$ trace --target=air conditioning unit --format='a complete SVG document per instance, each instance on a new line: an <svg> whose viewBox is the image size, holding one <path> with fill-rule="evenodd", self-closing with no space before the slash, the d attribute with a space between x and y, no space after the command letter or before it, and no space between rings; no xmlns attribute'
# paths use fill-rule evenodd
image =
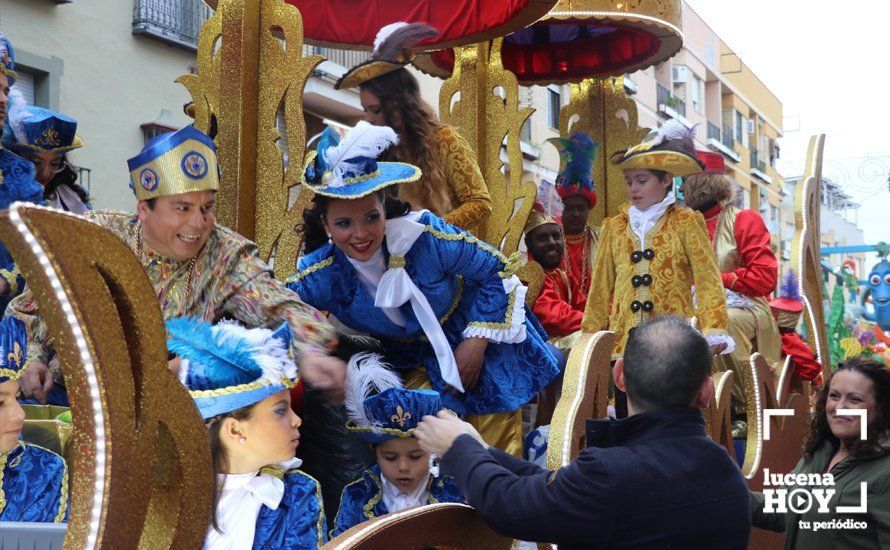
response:
<svg viewBox="0 0 890 550"><path fill-rule="evenodd" d="M689 70L687 66L673 66L672 69L672 83L687 83Z"/></svg>
<svg viewBox="0 0 890 550"><path fill-rule="evenodd" d="M747 132L750 135L755 133L755 121L752 119L748 119L750 120L747 120L748 125Z"/></svg>

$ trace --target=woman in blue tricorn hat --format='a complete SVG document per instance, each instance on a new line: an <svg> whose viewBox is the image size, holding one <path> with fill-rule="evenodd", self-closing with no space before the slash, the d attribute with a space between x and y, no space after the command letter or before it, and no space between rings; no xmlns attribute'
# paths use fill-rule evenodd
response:
<svg viewBox="0 0 890 550"><path fill-rule="evenodd" d="M304 211L302 228L305 252L289 285L306 303L330 313L349 328L378 338L386 351L386 361L396 369L409 389L431 388L439 393L443 406L465 416L491 445L518 455L521 450L521 407L558 374L557 360L546 347L546 334L525 304L526 288L513 273L519 264L518 256L509 258L497 249L427 211L414 211L386 189L398 185L411 185L421 177L417 166L395 162L378 162L376 158L399 141L393 129L361 122L342 139L330 128L321 134L316 150L309 153L306 165L307 188L314 193L312 207Z"/></svg>

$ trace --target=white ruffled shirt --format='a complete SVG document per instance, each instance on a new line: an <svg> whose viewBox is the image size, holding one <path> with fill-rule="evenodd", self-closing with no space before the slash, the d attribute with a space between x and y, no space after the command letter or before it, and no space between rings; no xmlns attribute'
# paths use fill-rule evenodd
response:
<svg viewBox="0 0 890 550"><path fill-rule="evenodd" d="M425 505L429 503L429 499L426 491L429 480L429 473L426 478L410 493L403 492L396 486L387 481L385 477L381 476L381 483L383 490L383 500L387 508L390 513L398 512L407 508L414 506Z"/></svg>
<svg viewBox="0 0 890 550"><path fill-rule="evenodd" d="M676 199L673 193L668 193L668 195L659 203L653 205L643 210L638 209L635 205L631 205L628 212L630 221L631 228L640 239L642 249L646 249L645 238L648 233L665 213L669 207L675 203Z"/></svg>
<svg viewBox="0 0 890 550"><path fill-rule="evenodd" d="M218 480L222 487L216 510L216 517L220 530L218 531L211 525L208 529L203 548L207 550L239 550L252 547L254 541L256 522L261 509L264 505L274 510L278 508L283 497L285 486L283 481L270 474L261 474L257 471L244 474L218 474ZM299 467L303 463L299 458L278 463L285 471Z"/></svg>

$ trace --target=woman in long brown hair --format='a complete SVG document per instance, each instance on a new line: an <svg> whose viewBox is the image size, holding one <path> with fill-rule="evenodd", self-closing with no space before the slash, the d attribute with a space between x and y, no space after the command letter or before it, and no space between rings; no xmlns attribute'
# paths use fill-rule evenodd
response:
<svg viewBox="0 0 890 550"><path fill-rule="evenodd" d="M399 145L387 152L383 159L414 164L422 170L423 178L416 184L399 188L399 197L409 202L417 209L426 209L443 218L447 223L471 230L475 229L486 220L492 210L490 196L472 149L453 127L444 124L437 119L431 107L422 100L417 79L405 68L413 57L410 49L421 40L435 36L437 32L424 23L395 23L383 28L378 34L371 60L353 68L338 81L336 88L358 87L366 120L372 124L392 127L399 135Z"/></svg>
<svg viewBox="0 0 890 550"><path fill-rule="evenodd" d="M888 366L872 359L856 357L840 364L827 383L820 390L802 458L789 476L770 472L769 487L789 491L821 489L828 498L827 505L815 502L806 512L798 512L789 507L788 513L768 512L772 508L763 493L752 493L752 513L753 527L786 532L785 548L815 550L833 548L881 549L890 547L890 370ZM784 485L791 478L796 483L805 478L805 485ZM861 513L850 510L863 505ZM860 413L851 415L851 409Z"/></svg>

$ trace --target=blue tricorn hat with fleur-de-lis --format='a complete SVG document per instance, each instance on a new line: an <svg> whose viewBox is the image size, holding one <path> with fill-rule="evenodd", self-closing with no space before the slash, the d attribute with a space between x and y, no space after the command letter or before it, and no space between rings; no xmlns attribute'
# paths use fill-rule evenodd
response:
<svg viewBox="0 0 890 550"><path fill-rule="evenodd" d="M27 335L23 321L7 315L0 323L0 384L10 381L17 381L21 376L24 370L25 351L27 344Z"/></svg>
<svg viewBox="0 0 890 550"><path fill-rule="evenodd" d="M347 430L357 433L366 442L376 444L391 439L412 437L421 419L427 415L435 415L443 409L439 393L431 390L408 390L404 389L398 375L387 368L378 354L362 353L353 356L348 365L346 388Z"/></svg>

